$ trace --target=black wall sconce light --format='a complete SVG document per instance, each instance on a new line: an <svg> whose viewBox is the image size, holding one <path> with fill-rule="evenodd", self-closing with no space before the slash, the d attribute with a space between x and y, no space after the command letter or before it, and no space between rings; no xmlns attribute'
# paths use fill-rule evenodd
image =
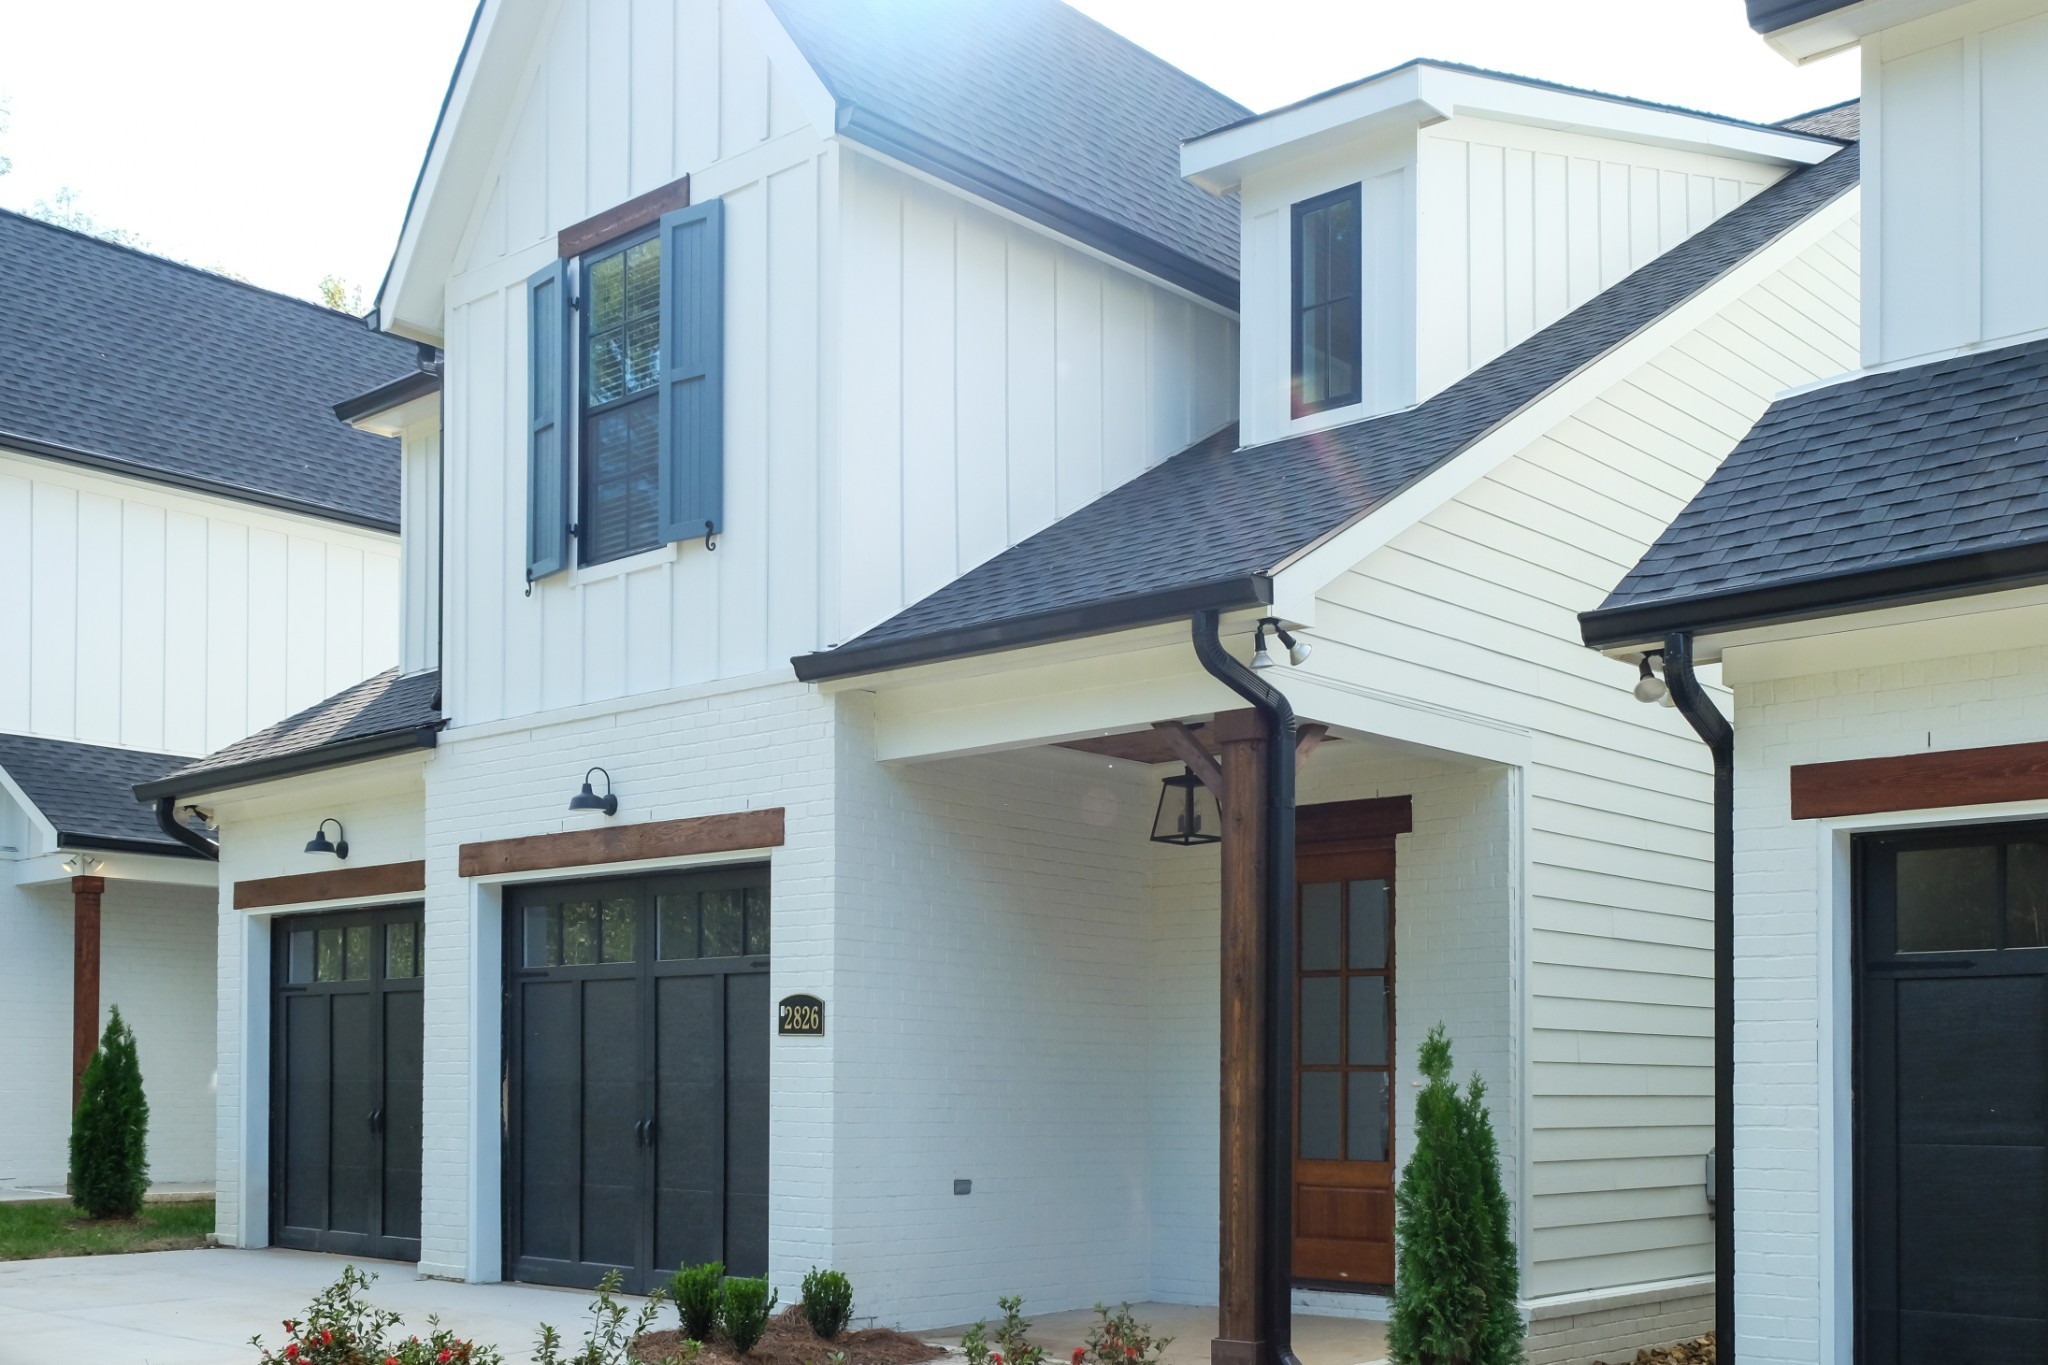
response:
<svg viewBox="0 0 2048 1365"><path fill-rule="evenodd" d="M330 817L321 821L313 837L305 846L304 851L309 854L330 854L343 861L348 857L349 847L342 823L337 819ZM331 822L336 828L336 839L331 843L325 833L325 826Z"/></svg>
<svg viewBox="0 0 2048 1365"><path fill-rule="evenodd" d="M592 767L587 771L580 790L567 805L571 811L584 811L597 810L608 816L615 815L618 810L618 800L612 792L609 773L601 767ZM597 773L603 773L606 783L606 793L601 797L594 792L590 776Z"/></svg>

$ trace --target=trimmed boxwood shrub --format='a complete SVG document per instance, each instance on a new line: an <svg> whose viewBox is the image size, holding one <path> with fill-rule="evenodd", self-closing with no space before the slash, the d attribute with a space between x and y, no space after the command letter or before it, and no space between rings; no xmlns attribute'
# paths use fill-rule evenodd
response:
<svg viewBox="0 0 2048 1365"><path fill-rule="evenodd" d="M686 1338L700 1343L709 1341L718 1323L722 1286L725 1279L725 1267L721 1261L679 1268L670 1280L669 1295L679 1313L681 1334Z"/></svg>
<svg viewBox="0 0 2048 1365"><path fill-rule="evenodd" d="M827 1340L834 1338L848 1326L852 1313L853 1295L849 1279L845 1274L832 1270L820 1270L813 1267L803 1280L801 1307L804 1315L815 1334Z"/></svg>
<svg viewBox="0 0 2048 1365"><path fill-rule="evenodd" d="M71 1130L69 1179L73 1202L91 1219L132 1218L139 1214L148 1188L147 1135L149 1111L144 1092L134 1036L115 1006L101 1040L82 1078L81 1093Z"/></svg>
<svg viewBox="0 0 2048 1365"><path fill-rule="evenodd" d="M760 1340L779 1297L769 1288L766 1278L730 1277L725 1279L721 1290L719 1314L726 1333L737 1353L745 1356Z"/></svg>

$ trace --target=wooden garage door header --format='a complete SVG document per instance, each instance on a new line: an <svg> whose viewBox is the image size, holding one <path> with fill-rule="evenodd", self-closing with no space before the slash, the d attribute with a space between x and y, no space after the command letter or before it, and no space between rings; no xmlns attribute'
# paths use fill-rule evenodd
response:
<svg viewBox="0 0 2048 1365"><path fill-rule="evenodd" d="M784 843L784 809L779 807L759 810L463 844L459 850L459 874L465 878L777 847Z"/></svg>
<svg viewBox="0 0 2048 1365"><path fill-rule="evenodd" d="M1908 810L2048 799L2048 743L2030 743L1793 766L1790 771L1790 802L1792 819L1809 819Z"/></svg>
<svg viewBox="0 0 2048 1365"><path fill-rule="evenodd" d="M391 896L398 897L422 892L425 887L425 864L422 860L401 863L331 868L316 872L237 881L234 885L233 902L236 909L248 910L325 901Z"/></svg>

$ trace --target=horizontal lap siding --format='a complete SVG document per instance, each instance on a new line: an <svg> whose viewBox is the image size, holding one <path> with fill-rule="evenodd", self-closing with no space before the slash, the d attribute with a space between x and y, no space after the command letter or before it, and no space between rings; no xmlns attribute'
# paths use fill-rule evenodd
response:
<svg viewBox="0 0 2048 1365"><path fill-rule="evenodd" d="M17 587L21 611L17 646L0 652L0 731L195 755L211 752L396 663L400 590L398 539L0 453L0 568Z"/></svg>
<svg viewBox="0 0 2048 1365"><path fill-rule="evenodd" d="M1599 603L1781 389L1843 371L1855 361L1854 224L1831 236L1401 536L1322 595L1316 663L1357 681L1526 728L1533 739L1526 800L1527 1258L1526 1293L1542 1297L1708 1273L1712 1238L1703 1193L1704 1156L1712 1141L1711 848L1707 753L1674 710L1637 704L1628 693L1634 675L1579 644L1576 613Z"/></svg>

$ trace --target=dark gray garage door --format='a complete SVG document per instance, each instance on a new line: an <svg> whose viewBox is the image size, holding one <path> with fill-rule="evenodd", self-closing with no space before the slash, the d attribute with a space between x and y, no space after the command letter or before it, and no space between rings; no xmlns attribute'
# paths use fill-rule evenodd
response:
<svg viewBox="0 0 2048 1365"><path fill-rule="evenodd" d="M1859 1355L1866 1365L1982 1361L2048 1361L2048 826L2002 825L1860 841L1858 866L1861 914L1857 1094Z"/></svg>
<svg viewBox="0 0 2048 1365"><path fill-rule="evenodd" d="M317 1251L415 1261L419 1258L422 1070L422 926L419 906L282 917L273 926L271 1089L271 1239L276 1245Z"/></svg>
<svg viewBox="0 0 2048 1365"><path fill-rule="evenodd" d="M507 1273L516 1280L588 1287L614 1267L638 1293L662 1283L679 1264L721 1260L734 1275L766 1274L768 1216L769 908L766 868L519 888L508 900L509 1080L507 1190Z"/></svg>

